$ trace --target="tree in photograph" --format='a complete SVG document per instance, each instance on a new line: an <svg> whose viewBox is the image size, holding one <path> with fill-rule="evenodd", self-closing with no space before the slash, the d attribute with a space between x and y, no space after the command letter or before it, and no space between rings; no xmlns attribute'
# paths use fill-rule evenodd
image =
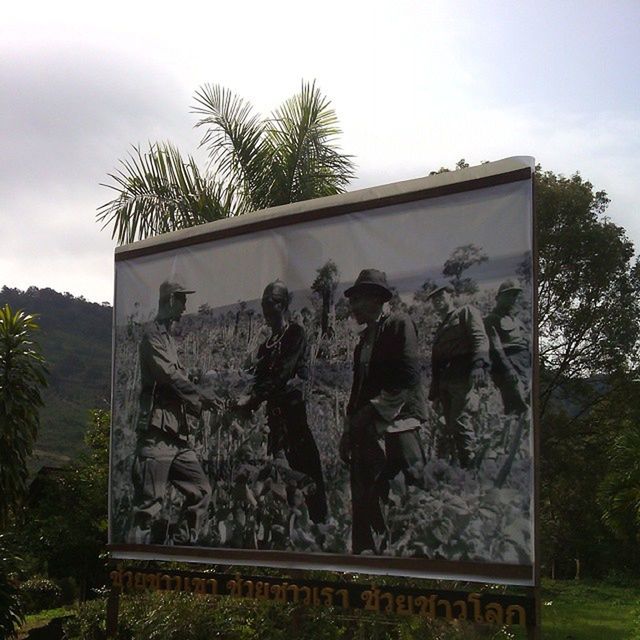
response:
<svg viewBox="0 0 640 640"><path fill-rule="evenodd" d="M337 266L333 260L328 260L324 265L317 269L317 276L311 286L311 290L320 298L321 304L321 333L322 337L330 335L332 329L331 324L331 318L335 316L335 294L339 281L340 274Z"/></svg>
<svg viewBox="0 0 640 640"><path fill-rule="evenodd" d="M27 461L32 452L39 425L39 411L42 404L41 393L46 384L46 367L38 346L33 337L38 328L34 317L19 310L15 312L6 304L0 311L0 530L6 526L13 511L25 495L27 476Z"/></svg>
<svg viewBox="0 0 640 640"><path fill-rule="evenodd" d="M467 244L456 248L445 262L443 266L442 274L450 278L450 282L458 295L463 294L472 294L477 292L478 286L474 280L468 277L463 278L462 274L471 267L487 261L488 257L482 249L473 244Z"/></svg>
<svg viewBox="0 0 640 640"><path fill-rule="evenodd" d="M434 279L428 278L421 286L419 290L415 291L413 297L414 301L420 303L425 303L428 299L431 292L435 290L439 286Z"/></svg>
<svg viewBox="0 0 640 640"><path fill-rule="evenodd" d="M151 236L273 206L341 193L355 175L352 158L339 150L336 141L341 132L336 115L329 101L314 84L303 82L299 93L287 100L268 117L259 116L247 101L218 85L203 85L195 94L194 113L200 117L195 126L205 129L201 144L207 151L209 160L207 171L201 171L192 157L183 158L177 148L169 143L152 143L146 153L136 146L116 173L110 175L113 184L104 185L116 191L116 197L99 208L97 217L121 244Z"/></svg>

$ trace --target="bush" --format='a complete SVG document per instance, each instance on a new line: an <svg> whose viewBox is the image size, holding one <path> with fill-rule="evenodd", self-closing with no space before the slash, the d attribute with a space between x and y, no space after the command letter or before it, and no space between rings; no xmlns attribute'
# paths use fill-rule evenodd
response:
<svg viewBox="0 0 640 640"><path fill-rule="evenodd" d="M14 585L12 579L0 568L0 638L10 638L14 632L24 621L24 609L17 589Z"/></svg>
<svg viewBox="0 0 640 640"><path fill-rule="evenodd" d="M72 577L65 577L58 580L57 581L62 593L62 604L66 605L71 604L77 600L79 595L79 589L76 580Z"/></svg>
<svg viewBox="0 0 640 640"><path fill-rule="evenodd" d="M62 603L63 593L60 587L53 581L47 578L41 577L34 577L22 583L19 588L20 595L27 613L32 613L40 611L44 609L51 609L59 607Z"/></svg>
<svg viewBox="0 0 640 640"><path fill-rule="evenodd" d="M511 638L509 633L486 627L478 628L464 622L449 623L428 621L417 617L399 617L376 615L362 611L345 612L326 608L304 607L222 597L207 597L181 593L160 593L156 592L121 597L117 640L209 640L214 637L220 640L291 640L302 637L306 640L415 640L472 640L476 638L495 640ZM65 624L66 637L70 640L104 640L106 633L106 599L98 599L81 605L77 616Z"/></svg>

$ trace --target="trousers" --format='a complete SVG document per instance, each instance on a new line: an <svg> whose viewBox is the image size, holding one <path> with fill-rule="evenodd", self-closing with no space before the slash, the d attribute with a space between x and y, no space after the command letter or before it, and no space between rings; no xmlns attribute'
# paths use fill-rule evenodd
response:
<svg viewBox="0 0 640 640"><path fill-rule="evenodd" d="M212 491L211 486L194 451L184 443L166 436L161 432L148 434L140 441L132 472L134 487L133 521L132 541L141 544L164 544L166 537L166 528L163 532L153 527L162 510L167 485L171 483L184 497L177 528L172 540L173 544L192 544L196 542L207 513Z"/></svg>
<svg viewBox="0 0 640 640"><path fill-rule="evenodd" d="M267 403L267 420L269 428L268 447L268 452L273 455L283 451L291 469L306 474L314 481L314 489L305 497L311 519L316 523L325 521L327 516L327 501L323 476L319 453L315 440L308 425L305 405L301 395L296 394L277 402L272 401Z"/></svg>
<svg viewBox="0 0 640 640"><path fill-rule="evenodd" d="M402 471L408 484L420 484L421 480L417 471L425 462L425 458L418 434L417 429L394 433L386 433L383 438L379 438L372 424L370 429L365 429L353 434L350 467L352 507L352 553L359 554L366 550L380 551L381 543L376 544L374 533L383 538L386 531L381 502L387 499L389 490L389 481Z"/></svg>

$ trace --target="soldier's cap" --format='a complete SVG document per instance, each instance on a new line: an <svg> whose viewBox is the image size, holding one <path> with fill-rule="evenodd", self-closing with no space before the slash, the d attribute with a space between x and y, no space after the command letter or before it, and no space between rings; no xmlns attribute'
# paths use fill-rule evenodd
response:
<svg viewBox="0 0 640 640"><path fill-rule="evenodd" d="M506 280L500 285L498 289L497 296L499 296L504 293L512 291L516 291L521 292L522 288L516 281L512 280Z"/></svg>
<svg viewBox="0 0 640 640"><path fill-rule="evenodd" d="M189 289L185 286L181 278L174 278L169 280L165 280L160 286L160 298L164 299L168 299L171 294L180 293L187 294L191 294L195 293L195 290Z"/></svg>
<svg viewBox="0 0 640 640"><path fill-rule="evenodd" d="M444 284L432 290L427 296L426 300L430 300L436 297L440 294L446 291L447 293L452 294L455 292L454 287L448 284Z"/></svg>
<svg viewBox="0 0 640 640"><path fill-rule="evenodd" d="M354 285L345 290L344 294L348 299L355 293L359 293L374 292L382 297L386 302L394 295L388 284L385 272L375 269L363 269L355 281Z"/></svg>

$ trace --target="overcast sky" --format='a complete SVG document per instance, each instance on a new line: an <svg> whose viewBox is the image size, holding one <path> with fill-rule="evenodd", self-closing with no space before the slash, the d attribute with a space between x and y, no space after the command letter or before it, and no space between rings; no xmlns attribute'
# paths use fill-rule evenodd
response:
<svg viewBox="0 0 640 640"><path fill-rule="evenodd" d="M525 1L471 0L275 2L234 0L226 3L115 1L101 3L51 2L8 3L0 23L0 219L0 285L50 287L99 302L112 300L114 243L95 221L95 209L113 196L101 185L133 145L168 139L186 153L195 151L199 140L190 111L193 93L202 83L219 83L246 97L265 115L298 90L302 79L316 80L335 107L343 129L342 148L356 157L359 172L352 189L422 176L443 165L452 167L462 156L472 164L517 155L531 155L547 169L568 175L578 170L612 198L609 214L640 248L640 37L640 1Z"/></svg>

